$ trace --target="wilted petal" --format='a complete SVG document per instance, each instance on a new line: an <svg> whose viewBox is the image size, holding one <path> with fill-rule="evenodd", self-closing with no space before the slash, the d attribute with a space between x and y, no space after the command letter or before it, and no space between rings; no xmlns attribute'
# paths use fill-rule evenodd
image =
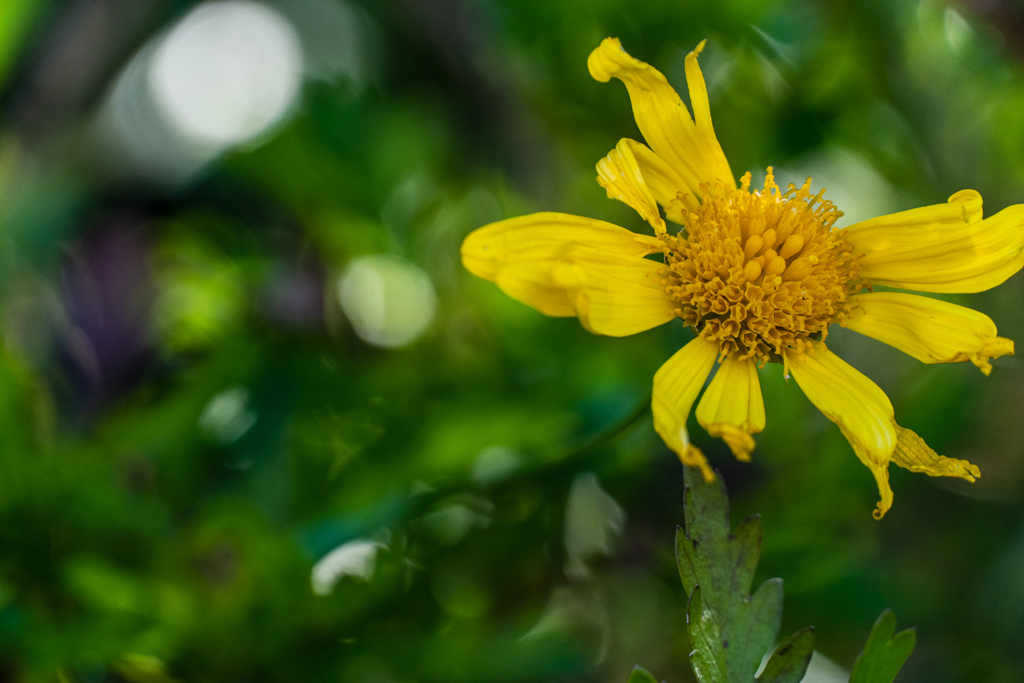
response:
<svg viewBox="0 0 1024 683"><path fill-rule="evenodd" d="M965 460L950 458L939 455L925 443L923 439L914 432L897 425L898 441L892 459L894 463L909 470L934 476L945 476L962 478L972 483L981 476L978 467Z"/></svg>

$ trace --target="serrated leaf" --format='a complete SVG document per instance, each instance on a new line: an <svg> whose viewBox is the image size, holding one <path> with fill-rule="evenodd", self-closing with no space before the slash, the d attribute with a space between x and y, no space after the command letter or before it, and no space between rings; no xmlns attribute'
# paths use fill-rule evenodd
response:
<svg viewBox="0 0 1024 683"><path fill-rule="evenodd" d="M762 532L759 516L754 515L744 520L734 533L730 533L728 498L721 477L710 483L705 483L701 475L691 476L690 468L686 468L687 474L684 504L685 528L677 533L677 560L682 581L689 594L698 583L702 586L703 600L717 611L732 602L734 595L748 596L760 551Z"/></svg>
<svg viewBox="0 0 1024 683"><path fill-rule="evenodd" d="M727 495L720 477L710 484L704 482L703 477L686 468L687 485L685 495L685 530L677 530L676 546L677 562L684 587L691 593L691 604L698 587L703 612L713 615L717 637L712 637L706 629L695 631L702 641L691 640L696 651L690 660L696 670L699 665L705 671L697 676L711 676L710 670L717 668L719 676L728 683L747 683L752 681L759 665L778 632L782 610L782 581L777 579L766 581L751 598L749 593L760 552L762 529L759 516L746 518L731 534Z"/></svg>
<svg viewBox="0 0 1024 683"><path fill-rule="evenodd" d="M892 683L916 645L916 633L913 628L902 631L894 636L896 625L896 618L890 610L886 609L878 618L870 633L864 650L855 661L849 683Z"/></svg>
<svg viewBox="0 0 1024 683"><path fill-rule="evenodd" d="M767 663L763 672L757 679L758 683L798 683L803 679L813 654L814 646L814 627L807 627L795 633L777 648Z"/></svg>
<svg viewBox="0 0 1024 683"><path fill-rule="evenodd" d="M700 683L728 683L725 671L724 650L721 645L721 632L713 612L704 608L701 587L696 585L691 593L687 607L687 630L690 641L694 649L690 654L691 665Z"/></svg>
<svg viewBox="0 0 1024 683"><path fill-rule="evenodd" d="M627 683L657 683L657 680L647 670L637 664L632 670Z"/></svg>

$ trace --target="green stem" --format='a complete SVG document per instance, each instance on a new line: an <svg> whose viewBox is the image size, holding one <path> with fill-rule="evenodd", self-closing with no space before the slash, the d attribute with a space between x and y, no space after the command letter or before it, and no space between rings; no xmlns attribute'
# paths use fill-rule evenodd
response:
<svg viewBox="0 0 1024 683"><path fill-rule="evenodd" d="M592 452L614 441L626 433L650 412L651 396L649 393L633 410L622 419L570 449L562 457L553 458L532 468L516 472L487 489L492 495L520 485L525 481L533 479L554 480L563 475L575 472L587 459L592 456ZM471 487L464 483L459 485L450 486L419 497L414 509L421 510L437 501Z"/></svg>
<svg viewBox="0 0 1024 683"><path fill-rule="evenodd" d="M572 459L606 444L614 440L631 429L635 424L647 415L650 409L652 395L648 394L636 407L633 411L618 422L612 425L584 443L570 450L566 457L559 462Z"/></svg>

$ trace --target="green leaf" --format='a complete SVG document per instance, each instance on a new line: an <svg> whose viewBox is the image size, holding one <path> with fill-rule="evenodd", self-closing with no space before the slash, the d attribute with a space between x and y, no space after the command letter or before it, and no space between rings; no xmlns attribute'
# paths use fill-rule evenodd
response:
<svg viewBox="0 0 1024 683"><path fill-rule="evenodd" d="M685 530L678 530L676 540L677 562L684 587L691 595L688 613L691 638L695 651L691 656L691 663L702 681L725 681L729 683L749 683L778 633L781 621L783 593L781 580L774 579L764 582L752 597L749 593L761 548L762 528L758 515L747 518L731 534L727 495L720 477L711 483L705 483L700 473L686 468Z"/></svg>
<svg viewBox="0 0 1024 683"><path fill-rule="evenodd" d="M628 682L629 683L657 683L656 679L644 668L637 665L632 669Z"/></svg>
<svg viewBox="0 0 1024 683"><path fill-rule="evenodd" d="M758 679L758 683L797 683L803 679L807 669L814 650L814 627L810 626L796 632L785 642L778 647L769 660L764 670Z"/></svg>
<svg viewBox="0 0 1024 683"><path fill-rule="evenodd" d="M701 587L696 585L690 595L687 610L687 630L690 641L694 649L690 654L691 665L700 683L727 683L728 679L725 672L724 649L722 645L721 632L714 613L704 608Z"/></svg>
<svg viewBox="0 0 1024 683"><path fill-rule="evenodd" d="M894 636L896 625L896 618L890 610L886 609L880 616L873 627L864 650L856 659L851 676L850 683L892 683L905 662L914 649L916 642L916 633L913 628L902 631Z"/></svg>

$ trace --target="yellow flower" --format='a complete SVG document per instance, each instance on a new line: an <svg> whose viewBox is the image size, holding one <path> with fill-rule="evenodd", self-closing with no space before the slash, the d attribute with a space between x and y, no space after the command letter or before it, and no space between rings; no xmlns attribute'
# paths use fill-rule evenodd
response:
<svg viewBox="0 0 1024 683"><path fill-rule="evenodd" d="M983 221L981 195L969 189L956 193L947 202L871 219L840 230L832 226L841 214L807 183L781 192L769 168L763 189L751 191L749 172L737 184L712 127L707 89L697 61L703 42L686 58L685 69L693 116L661 73L626 53L617 39L607 38L588 58L589 73L601 83L618 77L628 88L636 121L648 145L624 138L597 166L598 181L611 197L632 206L653 228L655 236L644 236L602 221L558 213L539 213L490 224L471 233L462 244L462 262L471 273L496 283L507 294L550 316L575 316L594 334L629 336L679 317L698 334L655 373L652 406L655 429L686 465L699 467L709 481L714 476L703 454L689 442L685 421L717 360L719 367L696 409L696 420L711 434L724 440L738 459L749 460L756 434L764 429L766 417L756 368L768 362L781 362L814 405L840 427L858 457L873 473L881 496L873 516L880 519L893 503L887 475L889 463L934 476L956 476L973 482L980 470L968 462L937 455L917 434L896 424L891 402L876 384L828 350L825 344L829 324L836 323L887 343L926 363L972 362L988 375L991 359L1013 353L1013 341L999 337L993 321L979 312L938 300L900 292L871 292L869 285L936 293L977 293L1002 283L1024 265L1024 205L1012 206ZM676 235L666 231L664 218L683 227Z"/></svg>

